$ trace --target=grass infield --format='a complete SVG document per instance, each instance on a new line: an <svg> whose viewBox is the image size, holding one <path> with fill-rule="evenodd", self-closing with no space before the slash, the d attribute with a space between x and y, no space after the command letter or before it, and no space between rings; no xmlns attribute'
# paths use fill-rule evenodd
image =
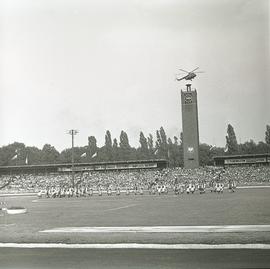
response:
<svg viewBox="0 0 270 269"><path fill-rule="evenodd" d="M86 198L59 198L53 199L26 197L1 197L0 201L6 202L8 206L22 206L27 208L28 213L19 215L5 215L0 210L0 242L35 243L138 243L176 244L181 243L224 244L245 243L270 243L270 232L222 233L128 233L71 233L39 233L43 230L65 227L80 227L142 226L221 225L243 225L270 224L270 188L265 189L240 189L233 193L226 191L222 194L211 193L175 196L171 194L162 196L134 195L109 196L105 195Z"/></svg>

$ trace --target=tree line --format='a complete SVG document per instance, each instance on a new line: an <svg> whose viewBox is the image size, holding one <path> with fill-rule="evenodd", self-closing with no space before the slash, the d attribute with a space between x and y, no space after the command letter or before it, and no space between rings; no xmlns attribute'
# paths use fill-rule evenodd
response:
<svg viewBox="0 0 270 269"><path fill-rule="evenodd" d="M120 134L119 140L112 138L110 131L107 130L105 136L105 142L102 147L98 147L96 138L93 136L88 136L88 145L81 147L74 147L74 161L79 163L88 162L106 162L110 161L131 160L167 159L170 167L179 167L183 166L183 144L182 133L172 138L168 137L163 127L156 131L155 138L151 133L147 136L141 131L139 137L139 147L135 148L130 145L128 136L126 132L122 130ZM23 143L16 142L0 148L0 166L13 165L55 164L66 163L70 163L72 158L72 149L68 148L60 152L55 149L55 147L49 144L45 144L42 149L32 146L26 146ZM213 165L213 157L217 155L270 153L270 125L266 125L265 138L265 142L261 141L257 143L251 140L239 144L233 126L229 123L227 127L226 144L225 148L207 144L205 143L199 145L199 151L200 165Z"/></svg>

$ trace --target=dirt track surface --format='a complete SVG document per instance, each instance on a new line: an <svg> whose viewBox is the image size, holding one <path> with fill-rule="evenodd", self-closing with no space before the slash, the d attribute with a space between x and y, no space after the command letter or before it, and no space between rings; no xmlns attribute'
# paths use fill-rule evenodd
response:
<svg viewBox="0 0 270 269"><path fill-rule="evenodd" d="M153 268L157 269L162 268L202 268L213 269L226 268L270 268L270 250L177 250L126 250L78 249L10 249L2 248L0 254L0 268L11 269L47 269L56 268L60 269L79 268L96 268L100 269L113 268L117 269L126 268L150 269Z"/></svg>

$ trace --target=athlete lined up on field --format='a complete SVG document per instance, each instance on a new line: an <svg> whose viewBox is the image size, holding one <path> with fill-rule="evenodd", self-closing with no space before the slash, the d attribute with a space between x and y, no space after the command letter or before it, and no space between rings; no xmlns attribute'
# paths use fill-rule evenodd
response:
<svg viewBox="0 0 270 269"><path fill-rule="evenodd" d="M137 195L144 195L145 186L141 185L142 186L128 186L123 190L118 186L115 190L110 186L104 188L101 186L95 189L91 187L86 186L68 187L56 187L47 188L45 192L40 191L37 196L42 197L42 193L48 198L59 198L68 197L66 198L75 197L85 197L92 196L96 194L100 196L105 195L109 196L114 195L118 196L122 193L128 195L132 194ZM194 181L184 184L177 184L170 190L177 195L185 193L188 194L193 194L197 191L201 194L206 192L206 184L203 182L196 183ZM147 187L150 195L165 195L169 193L169 188L164 184L153 184ZM216 182L211 190L211 192L223 193L224 187L223 183ZM233 191L235 191L235 187L233 187ZM234 186L234 183L230 183Z"/></svg>

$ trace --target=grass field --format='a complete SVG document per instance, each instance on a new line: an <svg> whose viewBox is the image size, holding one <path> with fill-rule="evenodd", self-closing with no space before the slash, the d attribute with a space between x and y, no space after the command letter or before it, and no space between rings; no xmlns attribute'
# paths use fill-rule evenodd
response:
<svg viewBox="0 0 270 269"><path fill-rule="evenodd" d="M133 195L109 196L105 195L101 197L95 196L87 198L61 198L51 199L31 197L0 197L0 201L5 202L10 206L25 206L28 210L28 214L16 215L0 215L0 242L52 242L75 243L120 243L125 242L150 243L270 243L270 232L230 233L114 233L59 233L41 233L40 231L61 227L104 226L148 226L213 225L237 225L260 224L270 224L270 188L267 189L241 189L234 193L226 192L222 194L211 193L176 196L172 195L152 196L148 195L138 196Z"/></svg>

